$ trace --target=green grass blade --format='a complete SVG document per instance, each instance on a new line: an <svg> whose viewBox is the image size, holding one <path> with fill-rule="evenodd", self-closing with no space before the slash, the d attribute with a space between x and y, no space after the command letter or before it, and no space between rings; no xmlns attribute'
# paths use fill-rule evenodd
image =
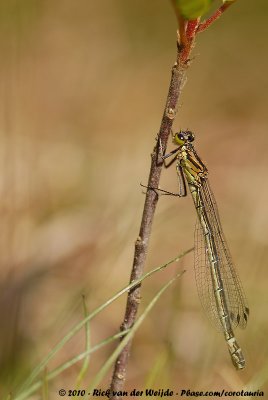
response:
<svg viewBox="0 0 268 400"><path fill-rule="evenodd" d="M25 390L34 380L46 366L50 360L54 357L57 352L60 351L67 342L88 322L99 313L122 295L132 288L140 283L145 279L157 272L165 268L169 265L180 260L184 256L194 250L191 248L165 264L152 270L145 274L140 278L128 285L113 296L87 316L84 320L79 323L66 335L64 337L49 353L37 367L33 371L30 375L28 379L26 379L20 390L21 391Z"/></svg>
<svg viewBox="0 0 268 400"><path fill-rule="evenodd" d="M62 364L56 368L46 375L46 382L47 382L58 376L61 373L86 357L92 354L104 346L121 337L127 334L129 330L123 332L120 332L110 337L105 339L96 345L74 357L68 361ZM25 400L31 395L37 391L43 384L44 380L40 378L40 380L33 384L28 388L14 398L13 400Z"/></svg>
<svg viewBox="0 0 268 400"><path fill-rule="evenodd" d="M47 373L47 369L45 369L44 372L42 382L42 400L48 400L48 386Z"/></svg>
<svg viewBox="0 0 268 400"><path fill-rule="evenodd" d="M85 358L78 376L76 384L76 389L80 389L79 388L85 376L89 366L90 358L90 353L88 353L88 354ZM90 329L90 325L89 321L85 324L86 346L85 351L88 352L90 351L91 344ZM88 312L86 303L85 298L85 296L83 296L83 302L84 314L85 320L88 316Z"/></svg>
<svg viewBox="0 0 268 400"><path fill-rule="evenodd" d="M169 357L168 352L165 348L160 354L158 354L156 359L146 379L144 387L149 388L153 387L157 384L157 380L158 380L160 376L162 380L164 373L164 372L168 363L168 359Z"/></svg>
<svg viewBox="0 0 268 400"><path fill-rule="evenodd" d="M151 301L144 311L142 315L138 318L128 334L124 338L117 347L99 371L88 389L89 392L91 393L95 387L97 387L113 364L118 356L129 341L133 337L135 333L146 317L147 315L161 296L165 291L178 277L182 275L185 271L178 274L173 278L166 284L165 284Z"/></svg>

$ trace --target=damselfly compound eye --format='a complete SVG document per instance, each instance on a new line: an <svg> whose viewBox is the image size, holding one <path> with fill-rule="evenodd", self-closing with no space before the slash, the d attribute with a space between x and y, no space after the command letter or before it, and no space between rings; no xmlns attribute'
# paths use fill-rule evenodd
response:
<svg viewBox="0 0 268 400"><path fill-rule="evenodd" d="M185 141L185 137L183 133L183 132L180 131L180 132L175 133L174 138L173 136L173 140L174 144L176 144L180 146L184 145Z"/></svg>
<svg viewBox="0 0 268 400"><path fill-rule="evenodd" d="M195 138L195 137L194 133L190 131L186 131L185 133L187 134L187 139L189 142L193 142Z"/></svg>

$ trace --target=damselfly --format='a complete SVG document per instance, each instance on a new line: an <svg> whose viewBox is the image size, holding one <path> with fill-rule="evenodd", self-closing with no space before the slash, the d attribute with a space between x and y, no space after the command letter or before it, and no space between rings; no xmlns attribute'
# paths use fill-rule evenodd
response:
<svg viewBox="0 0 268 400"><path fill-rule="evenodd" d="M180 185L180 193L176 194L159 189L162 192L182 197L187 195L186 180L191 193L198 217L195 232L195 273L198 292L203 308L212 322L223 331L234 367L242 370L245 366L245 358L232 330L237 326L245 328L248 320L249 310L239 278L235 270L223 232L216 203L208 181L208 170L198 155L193 145L194 134L188 130L179 132L173 135L173 141L178 147L168 154L163 156L163 160L173 155L175 156L167 166L176 161L176 168Z"/></svg>

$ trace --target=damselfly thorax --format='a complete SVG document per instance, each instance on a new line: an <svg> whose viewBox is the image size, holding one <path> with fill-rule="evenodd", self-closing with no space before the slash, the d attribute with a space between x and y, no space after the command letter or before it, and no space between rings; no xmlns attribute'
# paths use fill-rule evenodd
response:
<svg viewBox="0 0 268 400"><path fill-rule="evenodd" d="M198 186L202 185L202 180L207 179L208 171L206 167L195 151L193 145L189 143L187 143L180 148L178 152L177 159L178 157L178 163L177 167L180 165L182 168L186 178L188 184L193 184Z"/></svg>

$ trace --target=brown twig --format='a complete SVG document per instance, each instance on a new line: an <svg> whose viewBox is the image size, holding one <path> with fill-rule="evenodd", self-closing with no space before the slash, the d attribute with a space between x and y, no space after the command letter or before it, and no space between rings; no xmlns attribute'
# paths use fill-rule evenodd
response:
<svg viewBox="0 0 268 400"><path fill-rule="evenodd" d="M189 65L189 58L195 43L196 34L204 30L214 22L233 2L227 2L216 11L212 16L199 25L200 18L190 21L185 21L180 14L176 6L175 0L172 0L179 26L177 41L177 60L172 69L171 79L165 108L161 123L156 145L151 156L151 167L147 186L156 188L159 187L160 176L163 164L161 157L162 152L166 149L168 139L177 110L179 97L186 79L186 71ZM134 258L131 275L130 282L140 278L143 273L144 267L154 215L159 196L155 190L147 190L139 235L135 244ZM123 390L126 376L127 365L131 346L130 340L118 357L115 364L110 389L110 399L117 400L122 399L116 393ZM140 284L129 290L124 319L120 329L122 332L132 327L135 322L141 297L141 287Z"/></svg>
<svg viewBox="0 0 268 400"><path fill-rule="evenodd" d="M157 142L153 150L151 157L151 165L148 183L148 187L158 187L163 163L160 152L165 151L173 122L176 112L181 91L185 81L185 72L189 65L189 54L193 46L193 39L186 48L180 44L178 39L178 46L177 61L172 69L172 73L165 110L163 115ZM134 258L130 282L140 278L143 273L154 214L158 200L158 196L156 192L152 190L147 190L139 235L135 244ZM126 375L127 364L130 351L131 343L130 341L123 350L117 359L114 368L111 386L111 399L120 399L121 396L113 395L113 392L117 392L123 389ZM126 309L123 323L120 328L121 331L128 329L134 324L136 317L140 301L140 296L141 289L139 284L128 293ZM159 144L161 140L161 151Z"/></svg>

